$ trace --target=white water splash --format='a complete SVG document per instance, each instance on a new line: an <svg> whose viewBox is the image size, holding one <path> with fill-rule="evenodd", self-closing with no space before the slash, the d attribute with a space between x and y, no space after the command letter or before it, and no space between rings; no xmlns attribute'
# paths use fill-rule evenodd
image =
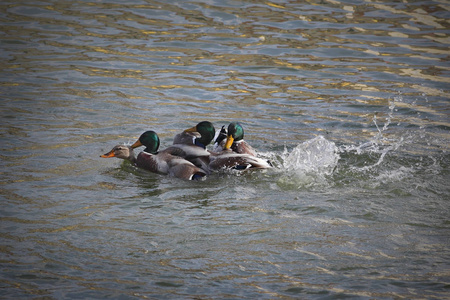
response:
<svg viewBox="0 0 450 300"><path fill-rule="evenodd" d="M394 117L395 105L396 102L401 102L402 98L399 96L389 100L389 109L386 120L381 128L377 121L377 115L375 114L372 120L378 132L372 139L359 145L341 145L338 152L342 154L347 153L354 153L357 155L365 154L378 155L378 158L376 162L366 165L362 167L358 166L349 166L350 169L361 171L367 171L382 164L386 155L390 152L394 152L408 141L405 141L404 136L394 136L389 138L386 133Z"/></svg>
<svg viewBox="0 0 450 300"><path fill-rule="evenodd" d="M291 189L306 188L341 187L341 186L370 188L371 189L382 187L392 188L395 192L409 193L424 187L423 183L431 176L442 173L447 162L444 139L436 139L437 134L433 135L420 128L398 128L395 114L397 105L402 102L402 98L398 96L389 101L389 106L384 119L377 118L377 114L373 115L374 132L372 137L359 143L337 145L321 136L312 139L299 144L290 151L286 150L282 153L274 154L269 159L275 164L279 177L276 183L278 187Z"/></svg>
<svg viewBox="0 0 450 300"><path fill-rule="evenodd" d="M281 159L279 169L283 174L280 178L278 184L299 187L316 185L320 185L326 182L326 176L331 175L339 160L338 149L334 143L325 139L323 136L319 136L304 142L298 145L289 152L286 149L279 159Z"/></svg>
<svg viewBox="0 0 450 300"><path fill-rule="evenodd" d="M283 164L284 168L289 172L292 172L304 174L315 174L330 175L337 164L338 160L339 160L338 149L334 143L327 140L321 135L296 146L285 158Z"/></svg>

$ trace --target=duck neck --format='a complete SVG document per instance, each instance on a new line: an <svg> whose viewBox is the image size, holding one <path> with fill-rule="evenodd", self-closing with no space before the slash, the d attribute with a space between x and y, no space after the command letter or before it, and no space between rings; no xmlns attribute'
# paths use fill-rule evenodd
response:
<svg viewBox="0 0 450 300"><path fill-rule="evenodd" d="M201 147L205 149L207 145L211 142L214 137L214 132L212 135L209 133L202 133L200 137L195 139L195 143L196 145Z"/></svg>
<svg viewBox="0 0 450 300"><path fill-rule="evenodd" d="M202 147L204 149L206 149L206 145L205 147L204 143L201 138L196 138L194 142L195 144L196 145Z"/></svg>
<svg viewBox="0 0 450 300"><path fill-rule="evenodd" d="M158 154L158 151L154 150L153 151L147 147L147 148L144 149L144 152L154 155Z"/></svg>
<svg viewBox="0 0 450 300"><path fill-rule="evenodd" d="M136 160L136 157L135 157L133 149L130 146L130 149L129 156L125 159L131 162L133 164L135 164Z"/></svg>

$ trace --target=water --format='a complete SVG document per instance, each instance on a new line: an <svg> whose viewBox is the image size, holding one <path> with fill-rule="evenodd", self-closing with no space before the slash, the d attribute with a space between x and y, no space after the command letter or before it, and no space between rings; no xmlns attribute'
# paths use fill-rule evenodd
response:
<svg viewBox="0 0 450 300"><path fill-rule="evenodd" d="M382 299L450 299L449 204L449 55L448 5L442 1L412 2L328 1L319 2L189 1L101 1L97 2L45 1L1 2L1 22L1 170L0 297L4 298L237 299L328 299L335 298ZM98 158L118 143L132 143L145 129L158 131L163 147L170 145L173 135L203 120L210 120L218 129L233 120L243 123L247 141L276 167L262 172L226 172L210 175L205 181L189 182L145 172L119 160Z"/></svg>

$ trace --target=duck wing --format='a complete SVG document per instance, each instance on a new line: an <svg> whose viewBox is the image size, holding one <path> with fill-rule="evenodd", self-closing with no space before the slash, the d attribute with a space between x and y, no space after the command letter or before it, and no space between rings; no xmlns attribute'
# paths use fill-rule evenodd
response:
<svg viewBox="0 0 450 300"><path fill-rule="evenodd" d="M178 144L193 145L195 144L195 140L196 138L200 138L201 136L199 133L195 132L187 132L185 131L178 134L174 137L173 144Z"/></svg>
<svg viewBox="0 0 450 300"><path fill-rule="evenodd" d="M172 155L179 156L188 159L199 157L209 157L210 153L205 149L201 147L195 145L179 144L175 144L171 146L170 146L162 151L160 152L166 152L171 154Z"/></svg>
<svg viewBox="0 0 450 300"><path fill-rule="evenodd" d="M136 166L143 169L156 173L163 174L168 174L169 172L169 165L168 165L166 160L160 158L162 157L158 154L154 155L144 151L140 153L139 154L136 159Z"/></svg>
<svg viewBox="0 0 450 300"><path fill-rule="evenodd" d="M175 144L162 151L168 153L175 156L181 157L191 162L196 166L202 169L208 173L209 167L208 168L209 162L210 152L203 148L195 145Z"/></svg>
<svg viewBox="0 0 450 300"><path fill-rule="evenodd" d="M198 179L207 175L207 172L196 166L192 163L182 158L173 156L174 157L170 159L169 164L169 175L179 178L183 179L190 180Z"/></svg>
<svg viewBox="0 0 450 300"><path fill-rule="evenodd" d="M241 170L250 168L257 169L262 169L271 168L271 165L266 161L257 157L251 155L235 153L230 151L224 151L216 155L212 155L210 158L210 162L209 167L213 170L228 168L232 168Z"/></svg>

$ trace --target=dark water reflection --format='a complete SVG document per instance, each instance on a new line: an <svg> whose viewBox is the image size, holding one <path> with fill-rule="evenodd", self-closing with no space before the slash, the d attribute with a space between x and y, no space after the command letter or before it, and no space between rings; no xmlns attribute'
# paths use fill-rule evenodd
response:
<svg viewBox="0 0 450 300"><path fill-rule="evenodd" d="M0 296L6 298L250 298L373 298L440 299L449 297L449 124L448 4L440 1L382 2L329 0L320 2L198 1L97 1L8 1L0 3L1 41L1 161L0 257L2 269ZM271 159L277 168L266 172L238 174L215 174L202 182L186 182L137 170L127 163L97 157L118 143L131 143L146 129L158 131L164 147L170 144L174 135L202 120L211 120L218 128L233 120L243 122L247 140L265 157Z"/></svg>

